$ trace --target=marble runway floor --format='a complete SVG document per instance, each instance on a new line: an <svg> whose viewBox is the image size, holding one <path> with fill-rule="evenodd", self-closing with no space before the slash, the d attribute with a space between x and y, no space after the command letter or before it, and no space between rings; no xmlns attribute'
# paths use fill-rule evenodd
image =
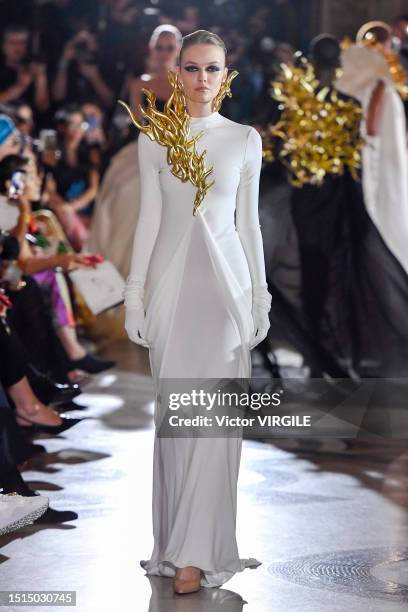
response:
<svg viewBox="0 0 408 612"><path fill-rule="evenodd" d="M32 461L23 475L32 488L49 496L52 508L76 510L79 519L58 526L32 525L0 539L0 590L63 590L76 592L76 606L71 608L79 612L241 612L401 612L408 608L408 450L406 443L385 441L348 444L336 439L309 440L279 439L266 443L255 440L244 440L239 485L237 534L241 557L255 557L263 563L260 567L237 574L220 589L201 589L200 593L181 596L173 595L170 578L146 578L138 560L150 557L152 545L151 526L151 464L153 445L152 410L152 388L146 351L125 341L117 341L104 351L118 360L117 368L93 378L77 401L88 408L72 415L90 417L58 437L40 437L48 452ZM43 610L62 610L54 605Z"/></svg>

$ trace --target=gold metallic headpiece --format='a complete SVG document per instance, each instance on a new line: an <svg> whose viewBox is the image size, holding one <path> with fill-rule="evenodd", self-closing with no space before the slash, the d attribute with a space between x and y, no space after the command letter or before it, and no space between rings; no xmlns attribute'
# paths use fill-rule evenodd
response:
<svg viewBox="0 0 408 612"><path fill-rule="evenodd" d="M213 168L206 169L204 161L206 150L199 154L195 145L203 133L201 132L195 136L190 136L190 117L187 112L185 94L177 73L169 71L168 78L173 90L164 107L164 112L158 111L156 107L156 94L149 89L143 89L147 102L147 108L139 107L144 118L148 121L147 125L140 124L127 104L121 100L117 101L126 108L134 125L141 131L160 144L167 147L167 162L171 167L171 173L183 182L190 181L197 189L193 211L194 217L209 188L213 185L215 181L208 183L207 178L212 173ZM225 96L231 97L230 83L239 73L235 70L228 75L227 79L223 82L217 95L213 101L213 113L218 111Z"/></svg>

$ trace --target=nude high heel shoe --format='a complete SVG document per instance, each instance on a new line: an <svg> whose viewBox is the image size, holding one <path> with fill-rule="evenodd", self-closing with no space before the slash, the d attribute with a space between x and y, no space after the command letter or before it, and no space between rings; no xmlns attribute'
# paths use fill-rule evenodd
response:
<svg viewBox="0 0 408 612"><path fill-rule="evenodd" d="M185 594L195 592L200 590L201 572L199 568L194 567L190 566L192 567L177 568L175 576L173 580L173 589L175 593L180 594Z"/></svg>

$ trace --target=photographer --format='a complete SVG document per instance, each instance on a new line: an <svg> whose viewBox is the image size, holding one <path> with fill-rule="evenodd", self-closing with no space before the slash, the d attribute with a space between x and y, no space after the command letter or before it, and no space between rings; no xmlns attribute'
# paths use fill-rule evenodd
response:
<svg viewBox="0 0 408 612"><path fill-rule="evenodd" d="M75 35L65 46L57 71L52 90L53 96L56 102L69 102L81 103L92 99L107 108L112 107L114 100L114 93L104 79L98 60L98 44L95 36L85 29Z"/></svg>
<svg viewBox="0 0 408 612"><path fill-rule="evenodd" d="M29 57L29 34L26 29L18 26L10 26L4 31L2 46L2 58L0 64L0 81L1 85L0 96L0 103L26 102L38 112L45 112L49 107L48 81L45 63L38 61L32 61Z"/></svg>

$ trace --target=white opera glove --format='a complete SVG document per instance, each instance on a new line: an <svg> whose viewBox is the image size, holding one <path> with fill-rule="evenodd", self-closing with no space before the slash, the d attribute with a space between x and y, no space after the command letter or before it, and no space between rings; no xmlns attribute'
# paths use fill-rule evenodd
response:
<svg viewBox="0 0 408 612"><path fill-rule="evenodd" d="M271 306L272 297L266 286L253 288L253 292L252 315L254 327L254 333L249 345L250 350L262 342L266 338L270 326L269 313Z"/></svg>
<svg viewBox="0 0 408 612"><path fill-rule="evenodd" d="M145 321L145 313L143 300L144 292L144 288L142 284L129 276L127 280L125 288L123 292L125 311L125 328L130 340L144 347L148 348L150 343L142 336L142 332Z"/></svg>
<svg viewBox="0 0 408 612"><path fill-rule="evenodd" d="M254 332L249 344L249 349L253 348L265 338L268 332L270 325L268 314L271 306L272 297L267 288L262 235L259 220L258 208L260 175L262 164L262 140L259 134L253 127L249 129L237 195L236 214L236 228L247 259L252 285L252 315L254 327Z"/></svg>
<svg viewBox="0 0 408 612"><path fill-rule="evenodd" d="M144 306L144 288L146 283L148 267L161 222L162 197L159 177L160 169L161 147L158 143L153 141L145 134L141 133L138 139L138 158L140 178L140 209L134 237L130 269L123 295L125 302L125 328L130 340L146 348L150 346L148 339L143 336L146 317Z"/></svg>

